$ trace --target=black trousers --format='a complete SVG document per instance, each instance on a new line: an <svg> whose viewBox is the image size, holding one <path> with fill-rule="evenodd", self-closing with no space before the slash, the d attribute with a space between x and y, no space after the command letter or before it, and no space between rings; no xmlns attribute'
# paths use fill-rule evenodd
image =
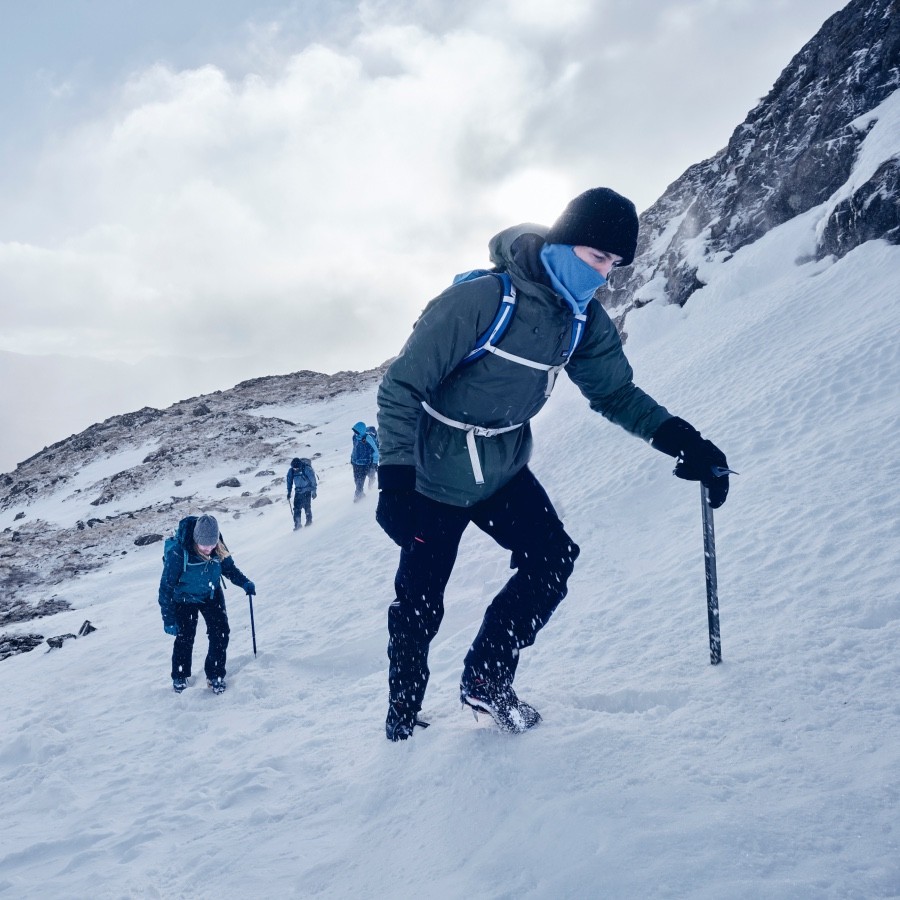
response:
<svg viewBox="0 0 900 900"><path fill-rule="evenodd" d="M179 630L174 642L172 657L172 678L189 677L192 672L192 654L198 619L198 614L202 615L206 624L209 646L204 668L207 678L224 677L226 673L225 664L230 631L225 607L224 593L218 588L213 598L200 604L176 602L173 606Z"/></svg>
<svg viewBox="0 0 900 900"><path fill-rule="evenodd" d="M295 492L293 502L293 514L295 528L301 525L301 513L305 512L306 522L307 525L312 522L311 501L311 492Z"/></svg>
<svg viewBox="0 0 900 900"><path fill-rule="evenodd" d="M567 534L544 489L527 467L491 497L469 508L451 506L416 495L417 536L409 548L403 549L395 581L396 600L390 606L388 617L389 688L391 701L420 709L429 675L427 658L430 642L436 635L444 613L444 591L453 568L462 534L471 521L511 554L511 568L517 570L487 608L480 629L464 660L463 681L481 675L494 684L512 684L521 648L530 646L564 597L579 549Z"/></svg>
<svg viewBox="0 0 900 900"><path fill-rule="evenodd" d="M355 488L355 500L364 496L364 489L370 466L369 464L363 465L352 464Z"/></svg>

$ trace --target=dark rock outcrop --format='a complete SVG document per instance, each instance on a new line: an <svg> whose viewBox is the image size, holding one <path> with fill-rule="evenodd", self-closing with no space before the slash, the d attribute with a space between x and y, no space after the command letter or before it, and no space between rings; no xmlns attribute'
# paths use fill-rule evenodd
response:
<svg viewBox="0 0 900 900"><path fill-rule="evenodd" d="M810 42L792 59L769 93L734 132L726 147L713 157L689 168L641 218L641 230L636 259L630 270L614 273L603 301L621 327L626 312L657 299L682 305L703 283L697 271L701 260L723 259L788 220L827 201L847 182L860 146L872 124L864 117L900 87L900 0L852 0L844 9L830 17ZM843 255L864 241L881 238L898 244L898 164L896 160L882 166L871 178L831 212L817 248L817 256Z"/></svg>

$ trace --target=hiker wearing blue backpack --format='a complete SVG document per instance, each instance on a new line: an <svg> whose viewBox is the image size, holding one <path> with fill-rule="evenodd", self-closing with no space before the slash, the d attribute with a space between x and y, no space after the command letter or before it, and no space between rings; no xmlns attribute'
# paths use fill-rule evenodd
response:
<svg viewBox="0 0 900 900"><path fill-rule="evenodd" d="M364 489L366 480L374 466L376 470L379 463L379 449L377 439L368 432L366 424L360 420L352 426L352 447L350 460L353 470L355 488L354 503L365 497Z"/></svg>
<svg viewBox="0 0 900 900"><path fill-rule="evenodd" d="M293 518L295 531L302 527L301 519L304 512L307 527L312 525L311 500L317 498L317 479L309 458L294 458L286 475L287 491L287 498L290 504L293 491Z"/></svg>
<svg viewBox="0 0 900 900"><path fill-rule="evenodd" d="M401 352L387 370L378 391L378 421L381 449L377 522L401 549L393 602L388 611L389 701L385 729L388 740L406 740L423 721L419 717L428 678L428 648L442 621L444 591L454 565L461 536L471 521L511 554L512 576L491 602L464 661L459 693L462 704L490 715L501 730L519 734L542 720L534 707L520 700L512 686L522 648L531 646L567 592L567 584L580 550L564 528L544 489L527 466L533 445L529 420L544 406L560 373L565 371L597 413L678 460L675 474L706 484L713 508L722 505L729 489L725 454L685 421L672 415L636 385L615 326L594 295L614 267L632 264L638 235L638 217L633 203L608 188L595 188L573 199L552 227L524 225L502 231L488 244L494 269L466 273L426 306Z"/></svg>
<svg viewBox="0 0 900 900"><path fill-rule="evenodd" d="M367 474L368 483L367 485L370 490L376 485L377 479L377 472L380 459L380 448L377 434L377 430L374 426L370 425L366 427L366 433L372 440L374 447L373 460L369 467Z"/></svg>
<svg viewBox="0 0 900 900"><path fill-rule="evenodd" d="M163 559L164 563L158 596L165 632L174 636L171 676L175 692L180 693L185 689L192 670L192 655L198 615L202 615L206 624L209 646L204 668L209 687L217 694L225 691L226 653L230 634L222 582L223 576L242 589L251 597L255 595L255 585L237 567L221 536L217 520L208 514L199 517L189 516L181 520L174 536L165 542Z"/></svg>

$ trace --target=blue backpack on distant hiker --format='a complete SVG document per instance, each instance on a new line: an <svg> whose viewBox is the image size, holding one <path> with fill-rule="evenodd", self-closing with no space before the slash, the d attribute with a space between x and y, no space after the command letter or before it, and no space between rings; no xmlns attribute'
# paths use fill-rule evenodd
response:
<svg viewBox="0 0 900 900"><path fill-rule="evenodd" d="M475 269L455 275L452 284L455 285L487 276L495 277L501 282L503 293L500 305L493 321L486 331L479 336L473 349L461 361L460 366L466 365L479 359L489 352L516 361L520 359L503 352L497 346L509 328L516 310L517 300L517 292L508 273L499 270ZM584 333L585 325L585 315L573 317L570 345L564 355L569 359L575 351Z"/></svg>
<svg viewBox="0 0 900 900"><path fill-rule="evenodd" d="M376 437L369 433L364 422L360 421L354 424L352 428L353 434L353 441L351 455L351 464L357 466L366 466L377 465L379 460L379 451Z"/></svg>
<svg viewBox="0 0 900 900"><path fill-rule="evenodd" d="M291 487L296 494L309 493L315 493L317 489L317 480L309 458L296 458L292 460L291 469L288 474L288 496L290 496Z"/></svg>

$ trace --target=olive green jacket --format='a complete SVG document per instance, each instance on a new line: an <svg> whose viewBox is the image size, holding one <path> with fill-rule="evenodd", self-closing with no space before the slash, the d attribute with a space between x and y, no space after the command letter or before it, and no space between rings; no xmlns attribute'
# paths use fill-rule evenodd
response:
<svg viewBox="0 0 900 900"><path fill-rule="evenodd" d="M491 496L528 463L533 445L529 421L547 401L548 373L490 354L457 368L493 321L504 292L499 278L486 276L449 287L426 306L401 352L386 371L378 392L378 424L382 465L415 465L417 491L434 500L465 508ZM490 243L491 262L508 272L518 293L516 311L509 329L498 345L503 351L551 366L564 364L571 337L573 310L551 287L537 257L546 229L536 225L522 225L500 232ZM597 299L589 302L585 334L564 371L589 401L591 408L628 431L649 441L661 423L672 415L633 383L633 372L625 356L617 330ZM457 422L489 428L501 428L522 423L522 427L498 435L474 438L485 483L476 484L465 431L440 422L422 407L423 401L442 415Z"/></svg>

